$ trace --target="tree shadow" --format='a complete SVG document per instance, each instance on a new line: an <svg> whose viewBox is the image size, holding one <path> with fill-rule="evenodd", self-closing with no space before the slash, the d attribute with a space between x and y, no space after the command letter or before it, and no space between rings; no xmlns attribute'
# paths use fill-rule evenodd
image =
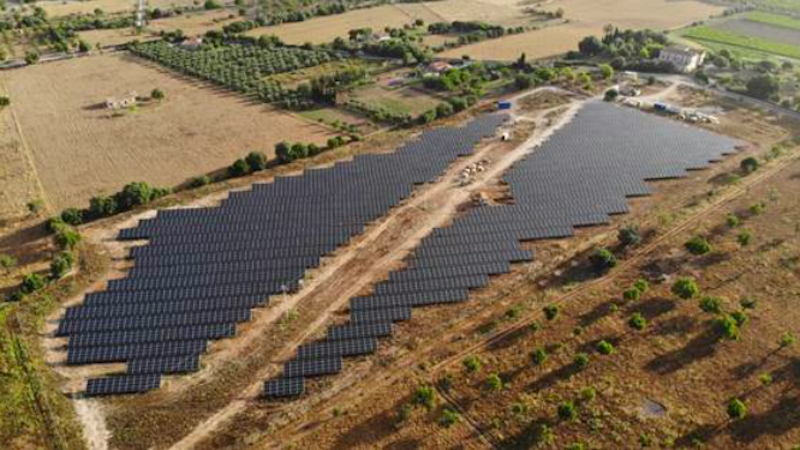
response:
<svg viewBox="0 0 800 450"><path fill-rule="evenodd" d="M649 321L675 310L676 305L674 301L663 297L657 297L651 299L638 302L632 304L626 308L629 313L638 312Z"/></svg>
<svg viewBox="0 0 800 450"><path fill-rule="evenodd" d="M544 425L552 429L553 425L548 419L537 419L532 421L523 429L518 433L500 441L497 446L502 449L517 450L537 448L545 441L540 431Z"/></svg>
<svg viewBox="0 0 800 450"><path fill-rule="evenodd" d="M693 331L698 326L698 321L694 317L680 316L662 321L654 332L653 334L660 336L679 335L685 335Z"/></svg>
<svg viewBox="0 0 800 450"><path fill-rule="evenodd" d="M582 370L576 363L570 363L572 364L565 365L556 370L549 372L527 386L526 390L537 392L550 388L560 381L564 381L570 378Z"/></svg>
<svg viewBox="0 0 800 450"><path fill-rule="evenodd" d="M649 371L663 375L675 372L683 368L700 360L711 357L716 353L716 345L720 337L719 332L709 325L706 330L696 337L691 340L682 348L657 357L646 364L645 368Z"/></svg>
<svg viewBox="0 0 800 450"><path fill-rule="evenodd" d="M488 347L488 351L496 351L508 348L514 345L520 339L528 336L534 332L530 327L526 326L526 327L519 328L504 336L500 340L492 342Z"/></svg>
<svg viewBox="0 0 800 450"><path fill-rule="evenodd" d="M697 442L705 443L709 441L719 432L719 428L714 425L701 425L677 439L675 443L675 448L703 448L697 446Z"/></svg>
<svg viewBox="0 0 800 450"><path fill-rule="evenodd" d="M694 261L693 266L700 268L708 268L713 266L730 260L732 255L728 252L714 252L704 256Z"/></svg>
<svg viewBox="0 0 800 450"><path fill-rule="evenodd" d="M585 328L590 326L599 320L611 313L611 306L615 302L607 302L596 305L591 311L584 314L579 317L579 322L580 326Z"/></svg>
<svg viewBox="0 0 800 450"><path fill-rule="evenodd" d="M422 444L420 440L407 438L408 439L403 439L391 443L384 448L387 450L412 450L420 448Z"/></svg>
<svg viewBox="0 0 800 450"><path fill-rule="evenodd" d="M750 444L763 435L780 436L800 426L800 398L796 397L787 398L783 397L769 410L760 414L750 414L745 419L733 422L728 427L733 438L737 441Z"/></svg>
<svg viewBox="0 0 800 450"><path fill-rule="evenodd" d="M397 411L402 404L408 403L412 400L410 396L406 396L395 403L391 409L372 416L368 418L359 424L351 428L345 433L338 437L332 448L341 449L351 448L378 442L390 436L396 432L397 417L394 417L391 411Z"/></svg>

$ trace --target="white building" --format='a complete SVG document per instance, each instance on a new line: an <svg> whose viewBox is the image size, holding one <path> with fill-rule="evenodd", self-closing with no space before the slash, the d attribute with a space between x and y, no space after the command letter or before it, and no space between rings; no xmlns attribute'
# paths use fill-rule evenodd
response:
<svg viewBox="0 0 800 450"><path fill-rule="evenodd" d="M685 73L691 72L698 68L703 62L706 55L705 52L699 52L687 47L670 47L662 49L659 56L659 61L665 61L670 63L679 71Z"/></svg>

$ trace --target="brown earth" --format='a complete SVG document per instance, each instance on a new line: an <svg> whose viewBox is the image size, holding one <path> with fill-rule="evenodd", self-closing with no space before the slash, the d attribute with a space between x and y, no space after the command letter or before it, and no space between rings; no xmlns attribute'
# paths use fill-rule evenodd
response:
<svg viewBox="0 0 800 450"><path fill-rule="evenodd" d="M172 186L199 175L227 166L254 149L271 154L276 143L282 140L324 143L330 135L329 131L315 124L302 121L260 103L201 82L184 78L134 57L118 54L107 54L73 60L44 64L0 74L0 81L6 85L25 140L28 144L48 203L56 210L69 206L85 207L92 196L112 193L131 181L146 181L157 185ZM108 97L121 97L132 91L146 97L155 87L167 94L164 102L147 102L135 110L115 115L101 105Z"/></svg>

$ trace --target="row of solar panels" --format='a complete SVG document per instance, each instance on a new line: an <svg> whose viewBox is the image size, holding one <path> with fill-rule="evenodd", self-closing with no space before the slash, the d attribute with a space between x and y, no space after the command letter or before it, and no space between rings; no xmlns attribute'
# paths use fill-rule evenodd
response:
<svg viewBox="0 0 800 450"><path fill-rule="evenodd" d="M218 207L161 211L156 218L143 221L135 228L122 231L120 239L150 238L151 242L130 252L136 264L124 279L110 281L105 291L88 295L81 306L69 308L56 333L69 337L67 360L69 364L128 362L126 374L89 381L86 392L91 395L137 392L160 386L159 374L196 370L207 341L235 335L236 323L250 319L250 308L266 304L268 296L296 290L307 268L319 266L320 258L343 244L412 193L415 184L433 181L457 156L470 154L478 140L493 133L507 117L487 114L464 127L427 132L395 153L362 157L327 168L309 171L302 176L277 178L274 183L254 185L250 191L234 193ZM344 343L313 346L304 351L320 360L338 352L348 355L374 348L378 343L358 344L360 338L369 339L376 330L364 326L387 318L411 314L408 310L385 312L361 312L356 325L333 331L331 337ZM400 290L412 291L429 287L432 278L420 277Z"/></svg>
<svg viewBox="0 0 800 450"><path fill-rule="evenodd" d="M572 235L573 227L603 224L609 222L609 215L628 212L626 198L650 194L651 190L643 181L656 175L684 176L686 169L702 168L719 159L737 145L736 141L662 119L600 103L593 103L583 108L568 126L559 131L530 156L518 163L504 176L515 201L514 205L482 206L471 210L457 219L452 226L434 231L409 258L405 269L391 273L388 280L376 285L372 295L350 299L350 322L330 328L326 340L312 344L322 346L343 338L380 337L391 334L391 323L410 319L413 307L452 303L466 300L469 289L487 285L488 276L508 271L509 263L525 259L518 248L520 241ZM264 395L268 397L290 397L305 392L305 378L341 372L344 353L331 355L322 361L304 362L299 351L297 358L286 363L282 375L265 383Z"/></svg>

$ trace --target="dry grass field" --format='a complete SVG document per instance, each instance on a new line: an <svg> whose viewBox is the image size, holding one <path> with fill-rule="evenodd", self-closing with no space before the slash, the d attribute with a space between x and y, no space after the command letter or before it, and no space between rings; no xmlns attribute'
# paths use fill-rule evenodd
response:
<svg viewBox="0 0 800 450"><path fill-rule="evenodd" d="M419 89L409 87L398 89L388 89L378 86L372 86L357 90L353 94L353 98L362 102L380 106L390 111L402 114L409 114L414 117L436 107L436 106L443 101Z"/></svg>
<svg viewBox="0 0 800 450"><path fill-rule="evenodd" d="M632 28L639 29L648 28L660 30L675 28L722 12L723 8L691 0L555 0L540 9L551 11L563 8L569 23L496 40L486 41L469 46L450 50L441 55L454 58L466 54L476 58L506 60L517 58L524 51L530 59L554 56L576 48L579 41L587 35L601 35L604 26L610 24L623 28ZM503 4L508 0L495 0Z"/></svg>
<svg viewBox="0 0 800 450"><path fill-rule="evenodd" d="M47 0L45 1L37 2L36 6L43 8L48 15L55 17L64 16L72 14L91 14L98 8L102 10L106 13L116 13L128 11L133 11L136 3L129 0L89 0L85 1L67 0ZM154 8L169 9L175 7L198 6L203 4L198 0L148 0L148 8ZM222 1L223 5L224 4L233 2Z"/></svg>
<svg viewBox="0 0 800 450"><path fill-rule="evenodd" d="M137 39L144 42L152 37L149 33L138 33L132 28L122 28L120 29L94 30L79 32L78 35L91 46L94 48L98 46L104 47L121 45Z"/></svg>
<svg viewBox="0 0 800 450"><path fill-rule="evenodd" d="M172 186L190 178L224 167L253 149L271 153L275 143L284 140L324 143L330 135L325 129L273 110L264 105L200 82L187 80L128 56L105 55L41 65L4 73L1 78L14 101L13 108L19 119L23 134L30 148L48 203L55 208L86 205L91 196L111 193L130 181L146 181L159 185ZM121 96L132 90L146 96L154 88L161 89L168 96L163 103L146 105L117 117L98 105L109 97Z"/></svg>
<svg viewBox="0 0 800 450"><path fill-rule="evenodd" d="M180 16L176 16L152 21L148 24L148 29L154 32L182 30L186 36L200 35L212 29L221 29L224 25L237 20L241 20L235 11L225 10L216 10L212 11L187 13Z"/></svg>

